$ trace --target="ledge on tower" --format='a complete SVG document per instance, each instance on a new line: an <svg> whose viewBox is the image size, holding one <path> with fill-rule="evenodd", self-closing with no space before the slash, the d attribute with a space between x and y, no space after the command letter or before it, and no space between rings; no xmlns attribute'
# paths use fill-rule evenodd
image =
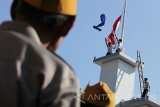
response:
<svg viewBox="0 0 160 107"><path fill-rule="evenodd" d="M92 61L95 63L99 65L103 65L105 63L116 59L120 59L134 66L136 66L136 60L135 60L127 55L121 52L117 52L119 53L115 53L110 55L108 55L98 58L96 58Z"/></svg>
<svg viewBox="0 0 160 107"><path fill-rule="evenodd" d="M148 96L145 98L138 98L127 101L121 102L120 107L160 107L160 102L159 102L152 98Z"/></svg>

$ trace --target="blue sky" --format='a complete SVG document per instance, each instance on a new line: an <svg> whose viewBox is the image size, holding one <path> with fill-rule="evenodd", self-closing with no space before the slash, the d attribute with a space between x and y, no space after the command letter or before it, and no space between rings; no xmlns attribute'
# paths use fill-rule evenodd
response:
<svg viewBox="0 0 160 107"><path fill-rule="evenodd" d="M94 64L93 61L94 56L101 57L105 55L107 51L107 49L104 42L104 38L110 33L112 26L117 17L122 14L122 9L124 4L124 0L78 0L78 12L76 22L73 29L70 32L64 41L61 46L57 51L63 58L69 62L76 72L79 79L82 90L90 80L90 84L95 84L99 79L100 71L100 67ZM142 60L145 62L144 68L144 72L145 76L149 78L151 89L150 95L159 100L160 100L160 87L158 82L160 81L160 68L159 70L160 62L160 48L158 48L160 41L160 12L159 14L160 6L160 0L128 0L127 8L127 12L125 24L124 43L123 47L125 48L125 53L135 59L136 59L136 51L139 50L141 51ZM0 23L5 20L10 20L9 9L12 0L1 0L0 7ZM106 16L106 24L102 27L102 31L100 32L92 28L92 26L97 24L100 22L99 17L103 12ZM135 89L135 94L137 98L139 94L139 86L138 77L136 74ZM117 36L120 37L120 31L118 31ZM136 72L137 74L137 69Z"/></svg>

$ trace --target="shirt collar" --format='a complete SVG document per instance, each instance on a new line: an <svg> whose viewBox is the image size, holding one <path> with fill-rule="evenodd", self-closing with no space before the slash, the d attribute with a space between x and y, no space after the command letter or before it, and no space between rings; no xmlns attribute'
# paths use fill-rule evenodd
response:
<svg viewBox="0 0 160 107"><path fill-rule="evenodd" d="M24 22L18 21L5 21L7 22L3 22L1 25L1 28L0 29L14 31L20 33L24 34L23 35L33 39L35 41L40 45L41 45L41 43L38 35L34 28L28 24Z"/></svg>

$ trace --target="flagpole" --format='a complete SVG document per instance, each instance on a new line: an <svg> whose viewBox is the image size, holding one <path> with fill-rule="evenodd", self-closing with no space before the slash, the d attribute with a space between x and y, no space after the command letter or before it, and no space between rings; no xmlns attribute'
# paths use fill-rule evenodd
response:
<svg viewBox="0 0 160 107"><path fill-rule="evenodd" d="M123 19L122 26L121 39L123 40L124 33L125 23L126 10L127 4L127 0L125 0L124 8L123 13ZM122 40L122 42L123 42L123 41Z"/></svg>

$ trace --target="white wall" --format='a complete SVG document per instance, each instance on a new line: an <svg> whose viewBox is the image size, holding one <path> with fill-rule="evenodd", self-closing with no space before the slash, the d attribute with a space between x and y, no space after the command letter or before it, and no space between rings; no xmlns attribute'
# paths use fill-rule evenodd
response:
<svg viewBox="0 0 160 107"><path fill-rule="evenodd" d="M116 99L115 103L118 104L123 100L125 101L128 100L132 99L134 95L134 88L135 72L135 66L131 65L125 61L121 60L123 59L118 58L104 63L101 65L101 67L100 81L106 82L112 91L115 92L116 97L115 101Z"/></svg>

